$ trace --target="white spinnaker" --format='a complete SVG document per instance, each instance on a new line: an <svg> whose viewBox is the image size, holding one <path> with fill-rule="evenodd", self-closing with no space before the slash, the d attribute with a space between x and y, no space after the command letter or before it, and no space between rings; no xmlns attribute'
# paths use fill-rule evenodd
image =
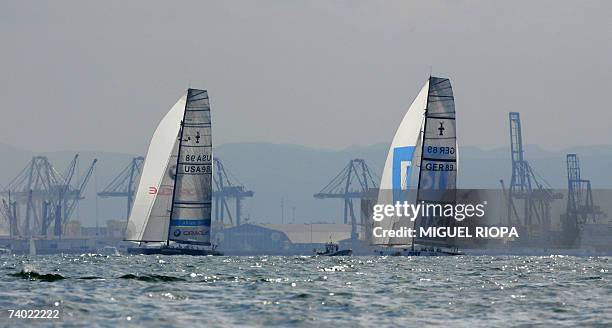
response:
<svg viewBox="0 0 612 328"><path fill-rule="evenodd" d="M429 79L428 79L406 113L397 130L390 147L387 156L381 179L377 204L383 205L395 203L394 198L398 191L405 190L417 189L418 181L408 181L411 176L419 176L412 173L411 168L418 169L419 162L413 160L414 155L417 155L417 144L420 146L419 140L427 104L429 84ZM384 230L390 230L397 222L397 218L393 218L385 217L382 221L374 222L373 227L380 227ZM390 244L389 238L379 237L373 236L373 244Z"/></svg>
<svg viewBox="0 0 612 328"><path fill-rule="evenodd" d="M128 222L127 236L126 240L141 241L162 241L167 239L167 236L160 232L167 231L167 227L154 227L147 229L152 208L164 176L168 166L168 162L170 158L180 130L180 122L183 116L186 100L186 96L182 96L164 117L157 127L151 139L141 175L138 187ZM158 232L153 235L149 233L145 234L145 230ZM154 224L164 224L160 219Z"/></svg>

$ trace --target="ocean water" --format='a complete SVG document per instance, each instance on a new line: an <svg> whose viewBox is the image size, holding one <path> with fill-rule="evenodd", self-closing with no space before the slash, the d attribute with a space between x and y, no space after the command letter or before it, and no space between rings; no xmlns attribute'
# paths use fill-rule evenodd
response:
<svg viewBox="0 0 612 328"><path fill-rule="evenodd" d="M44 325L115 327L121 325L133 326L222 327L240 326L323 327L378 327L438 325L479 327L502 326L612 326L612 257L530 257L508 256L414 257L239 257L131 256L112 257L84 255L78 256L14 256L0 257L0 310L46 308L57 304L63 311L62 322L35 321ZM0 325L29 327L33 321L9 319L0 318Z"/></svg>

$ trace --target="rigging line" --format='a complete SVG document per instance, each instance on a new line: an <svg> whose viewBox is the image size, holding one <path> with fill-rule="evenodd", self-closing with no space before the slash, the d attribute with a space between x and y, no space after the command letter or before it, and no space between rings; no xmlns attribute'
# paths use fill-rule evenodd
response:
<svg viewBox="0 0 612 328"><path fill-rule="evenodd" d="M435 93L429 95L435 96L439 96L436 94L438 93L445 90L451 90L452 92L452 86L448 85L450 86L445 86L439 87L432 91Z"/></svg>
<svg viewBox="0 0 612 328"><path fill-rule="evenodd" d="M433 84L430 84L430 87L436 86L442 83L449 81L449 79L445 78L446 79L441 79L441 80Z"/></svg>
<svg viewBox="0 0 612 328"><path fill-rule="evenodd" d="M94 190L96 194L95 197L95 215L96 233L96 237L100 236L99 235L99 215L98 210L99 212L98 202L98 198L97 194L98 192L98 188L97 173L98 172L94 171L94 182ZM126 230L127 228L127 223L126 225Z"/></svg>
<svg viewBox="0 0 612 328"><path fill-rule="evenodd" d="M171 206L169 218L169 223L173 219L174 209L174 204L176 195L177 183L179 179L178 178L179 162L181 154L181 148L183 144L184 123L186 114L186 109L190 100L189 90L186 95L186 99L185 106L183 109L182 118L180 122L180 127L178 147L177 151L176 166L176 177L173 184L174 186L171 201ZM171 228L169 224L168 230L166 246L169 246L171 237L170 234ZM172 158L171 155L169 162Z"/></svg>

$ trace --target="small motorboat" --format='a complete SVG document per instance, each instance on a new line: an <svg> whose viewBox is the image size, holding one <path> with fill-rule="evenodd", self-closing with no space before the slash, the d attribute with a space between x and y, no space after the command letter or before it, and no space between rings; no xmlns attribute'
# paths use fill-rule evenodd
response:
<svg viewBox="0 0 612 328"><path fill-rule="evenodd" d="M352 250L350 249L339 250L339 244L330 242L325 244L325 251L322 252L315 249L314 251L315 255L324 256L351 256L352 254Z"/></svg>

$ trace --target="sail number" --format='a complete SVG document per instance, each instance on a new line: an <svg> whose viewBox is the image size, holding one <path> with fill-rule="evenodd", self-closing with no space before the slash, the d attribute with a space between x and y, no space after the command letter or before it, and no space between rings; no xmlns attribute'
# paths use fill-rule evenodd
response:
<svg viewBox="0 0 612 328"><path fill-rule="evenodd" d="M189 173L194 174L192 173L201 174L211 174L212 172L212 165L208 164L197 164L193 165L182 165L183 170L183 173Z"/></svg>
<svg viewBox="0 0 612 328"><path fill-rule="evenodd" d="M188 154L184 156L185 162L181 163L182 168L181 173L196 174L208 174L212 173L212 165L210 164L212 161L212 154Z"/></svg>
<svg viewBox="0 0 612 328"><path fill-rule="evenodd" d="M202 154L198 155L192 154L189 154L185 155L185 161L188 162L199 162L210 163L212 160L212 155L208 154Z"/></svg>
<svg viewBox="0 0 612 328"><path fill-rule="evenodd" d="M426 149L427 153L430 154L436 154L451 155L455 154L455 147L445 147L431 146L427 146Z"/></svg>
<svg viewBox="0 0 612 328"><path fill-rule="evenodd" d="M455 170L454 165L454 163L426 163L425 166L425 170L428 171L453 171Z"/></svg>

